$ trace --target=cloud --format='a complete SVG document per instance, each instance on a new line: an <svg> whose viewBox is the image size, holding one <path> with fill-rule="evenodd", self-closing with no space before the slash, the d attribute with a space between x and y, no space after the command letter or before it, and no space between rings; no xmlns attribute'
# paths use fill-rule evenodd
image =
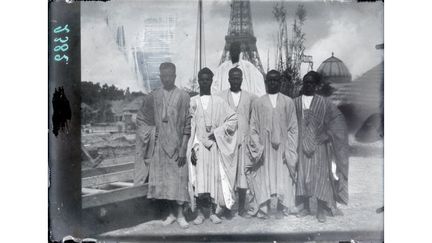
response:
<svg viewBox="0 0 432 243"><path fill-rule="evenodd" d="M81 15L82 79L97 82L113 84L123 88L129 87L133 90L140 89L142 85L136 80L131 63L127 61L115 44L114 31L106 25L105 18L109 16L113 26L121 25L125 27L127 48L137 45L143 34L144 20L149 17L174 15L177 19L173 61L177 66L177 86L188 86L189 79L193 77L197 11L197 1L120 1L114 0L106 3L98 2L83 2ZM343 60L350 70L354 78L382 60L380 52L374 49L375 44L383 43L383 5L371 3L366 4L303 2L307 13L307 19L304 26L304 31L306 35L306 53L313 56L315 69L334 51L336 56ZM230 1L226 0L203 1L204 11L206 66L212 69L216 69L219 63L225 43L225 36L228 30L230 11ZM257 39L257 47L265 70L267 66L268 57L270 68L274 68L275 42L277 24L272 15L272 10L275 2L269 1L251 1L251 5L254 33ZM298 2L285 2L288 13L288 21L290 28Z"/></svg>
<svg viewBox="0 0 432 243"><path fill-rule="evenodd" d="M359 76L372 67L382 61L382 51L375 50L375 45L383 43L383 13L380 7L374 9L377 15L365 15L360 12L353 13L349 12L341 14L338 18L334 18L329 21L329 26L327 35L315 41L307 50L307 54L312 55L317 69L319 64L329 57L332 53L344 62L350 71L354 79Z"/></svg>
<svg viewBox="0 0 432 243"><path fill-rule="evenodd" d="M134 76L132 66L128 65L124 55L119 50L114 40L113 35L106 27L103 23L93 23L90 25L82 25L82 33L97 33L96 35L92 34L85 34L81 35L82 47L81 51L82 67L82 79L84 80L112 84L122 88L130 87L133 90L137 90L141 89Z"/></svg>

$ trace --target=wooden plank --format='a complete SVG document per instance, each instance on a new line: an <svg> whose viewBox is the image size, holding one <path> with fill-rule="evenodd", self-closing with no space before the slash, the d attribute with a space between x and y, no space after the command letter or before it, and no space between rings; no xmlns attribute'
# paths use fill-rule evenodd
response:
<svg viewBox="0 0 432 243"><path fill-rule="evenodd" d="M103 167L96 168L86 169L82 171L82 178L85 178L100 175L112 173L129 170L134 169L134 162L130 162L126 163L114 165Z"/></svg>
<svg viewBox="0 0 432 243"><path fill-rule="evenodd" d="M135 198L143 197L147 195L148 187L148 183L143 185L126 188L122 188L109 191L104 193L85 195L82 198L82 209L100 206L112 203L119 202Z"/></svg>
<svg viewBox="0 0 432 243"><path fill-rule="evenodd" d="M93 159L89 152L85 147L86 146L81 145L81 152L83 152L83 153L90 163L91 163L93 168L98 166L103 160L103 156L102 155L98 155L97 158Z"/></svg>
<svg viewBox="0 0 432 243"><path fill-rule="evenodd" d="M135 184L131 182L113 182L115 183L110 183L111 186L120 187L131 187Z"/></svg>
<svg viewBox="0 0 432 243"><path fill-rule="evenodd" d="M82 188L82 191L81 189L82 194L93 194L107 192L107 190L98 189L90 188Z"/></svg>
<svg viewBox="0 0 432 243"><path fill-rule="evenodd" d="M134 175L134 171L133 169L131 170L123 171L95 176L84 178L82 178L82 187L91 187L108 184L115 182L122 181L126 181L133 180Z"/></svg>
<svg viewBox="0 0 432 243"><path fill-rule="evenodd" d="M135 156L123 156L121 157L109 158L105 158L101 165L105 166L109 166L114 165L127 163L134 162L135 160Z"/></svg>

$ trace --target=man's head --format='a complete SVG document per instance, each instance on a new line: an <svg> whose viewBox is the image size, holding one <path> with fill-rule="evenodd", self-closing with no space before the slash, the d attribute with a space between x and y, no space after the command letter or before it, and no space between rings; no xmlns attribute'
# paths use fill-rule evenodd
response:
<svg viewBox="0 0 432 243"><path fill-rule="evenodd" d="M169 62L164 62L166 63L162 63L159 68L160 72L160 77L162 84L164 88L165 89L169 90L173 88L175 83L176 73L176 68L174 64Z"/></svg>
<svg viewBox="0 0 432 243"><path fill-rule="evenodd" d="M198 81L200 89L200 95L209 95L211 94L210 90L211 91L212 80L214 75L212 71L209 68L205 67L198 72Z"/></svg>
<svg viewBox="0 0 432 243"><path fill-rule="evenodd" d="M302 94L307 96L311 96L315 94L318 87L320 83L321 78L320 74L314 71L311 71L307 73L303 78Z"/></svg>
<svg viewBox="0 0 432 243"><path fill-rule="evenodd" d="M240 55L241 51L241 46L240 42L233 42L230 46L230 48L229 52L232 63L237 63L239 60Z"/></svg>
<svg viewBox="0 0 432 243"><path fill-rule="evenodd" d="M232 92L238 92L241 90L242 78L242 70L236 67L229 70L229 76L228 80L230 84L230 88Z"/></svg>
<svg viewBox="0 0 432 243"><path fill-rule="evenodd" d="M268 72L265 79L265 83L267 88L267 93L271 94L275 94L279 92L280 91L281 81L281 76L279 72L275 70L272 70Z"/></svg>

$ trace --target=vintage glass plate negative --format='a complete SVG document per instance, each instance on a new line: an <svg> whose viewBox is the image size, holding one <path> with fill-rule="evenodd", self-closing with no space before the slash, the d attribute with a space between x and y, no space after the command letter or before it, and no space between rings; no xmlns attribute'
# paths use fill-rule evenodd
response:
<svg viewBox="0 0 432 243"><path fill-rule="evenodd" d="M55 0L49 2L49 213L50 239L58 241L71 237L75 240L100 241L154 241L171 240L194 241L220 240L227 241L325 241L382 242L384 213L383 190L383 118L384 73L383 2L327 1L185 0L149 0L69 1Z"/></svg>

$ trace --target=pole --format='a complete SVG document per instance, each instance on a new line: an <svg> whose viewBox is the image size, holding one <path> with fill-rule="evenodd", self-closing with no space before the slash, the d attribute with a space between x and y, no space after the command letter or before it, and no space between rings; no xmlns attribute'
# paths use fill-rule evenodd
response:
<svg viewBox="0 0 432 243"><path fill-rule="evenodd" d="M203 29L202 16L202 0L199 0L199 70L203 69L202 68L202 33Z"/></svg>

